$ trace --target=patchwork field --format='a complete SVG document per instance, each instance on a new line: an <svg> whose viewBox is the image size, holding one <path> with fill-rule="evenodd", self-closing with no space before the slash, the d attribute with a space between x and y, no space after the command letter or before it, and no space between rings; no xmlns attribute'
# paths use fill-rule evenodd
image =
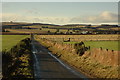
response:
<svg viewBox="0 0 120 80"><path fill-rule="evenodd" d="M1 35L2 37L2 50L6 50L4 49L9 50L10 49L15 45L21 40L25 38L29 37L29 35Z"/></svg>
<svg viewBox="0 0 120 80"><path fill-rule="evenodd" d="M38 29L5 29L8 31L14 33L46 33L48 31L41 31Z"/></svg>
<svg viewBox="0 0 120 80"><path fill-rule="evenodd" d="M107 49L111 50L120 51L120 48L118 47L120 42L118 36L119 35L39 35L35 37L39 39L41 38L45 38L53 41L62 42L68 44L75 44L77 42L83 41L84 42L86 46L90 46L92 48L98 48L102 47L103 49ZM67 41L70 37L70 42L65 42L63 41Z"/></svg>
<svg viewBox="0 0 120 80"><path fill-rule="evenodd" d="M46 29L42 28L44 29L39 30L41 29L5 29L8 31L14 33L43 33L44 34L49 32L50 33L54 33L58 30L56 29ZM68 30L66 29L67 30L63 29L61 29L60 28L59 33L63 32L61 33L66 33ZM70 31L72 32L72 30L69 30ZM73 31L73 33L74 33L74 32Z"/></svg>

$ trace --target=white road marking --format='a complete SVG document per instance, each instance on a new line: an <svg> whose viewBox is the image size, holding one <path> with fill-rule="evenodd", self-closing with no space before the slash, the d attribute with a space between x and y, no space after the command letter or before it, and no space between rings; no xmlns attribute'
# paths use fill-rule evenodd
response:
<svg viewBox="0 0 120 80"><path fill-rule="evenodd" d="M32 50L35 62L34 63L34 75L36 79L37 80L41 80L39 79L40 77L40 68L38 59L36 55L37 51L38 52L36 48L35 50L35 47L32 42Z"/></svg>
<svg viewBox="0 0 120 80"><path fill-rule="evenodd" d="M38 59L36 55L37 51L38 52L36 48L35 50L35 47L32 42L33 49L33 53L35 61L34 66L34 68L35 72L34 70L36 80L39 80L40 76L40 67L38 66L39 64ZM76 75L80 77L80 78L84 78L84 80L88 80L86 77L81 74L80 74L73 70L67 65L62 62L62 61L57 58L50 52L47 53L50 55L58 61L59 63L72 72ZM42 48L45 50L47 49ZM41 50L40 52L42 52ZM43 80L44 80L44 79L43 78Z"/></svg>

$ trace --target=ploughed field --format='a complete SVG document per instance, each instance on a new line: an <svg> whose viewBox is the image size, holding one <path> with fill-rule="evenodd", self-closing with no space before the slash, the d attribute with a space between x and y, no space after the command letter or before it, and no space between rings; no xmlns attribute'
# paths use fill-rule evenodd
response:
<svg viewBox="0 0 120 80"><path fill-rule="evenodd" d="M84 41L90 41L94 40L92 41L105 40L119 40L119 39L118 35L39 35L39 38L45 38L53 40L60 41L66 40L70 38L70 41L77 41L75 42Z"/></svg>
<svg viewBox="0 0 120 80"><path fill-rule="evenodd" d="M4 49L9 50L14 46L20 41L25 38L30 37L27 35L1 35L2 39L2 50L6 50Z"/></svg>

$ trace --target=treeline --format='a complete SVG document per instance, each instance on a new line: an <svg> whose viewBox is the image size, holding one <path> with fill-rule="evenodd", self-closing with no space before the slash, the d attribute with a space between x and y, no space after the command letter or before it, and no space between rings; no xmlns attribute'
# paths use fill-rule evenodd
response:
<svg viewBox="0 0 120 80"><path fill-rule="evenodd" d="M32 58L31 45L30 46L31 41L30 38L27 38L21 41L16 45L12 48L10 49L12 50L6 51L7 50L2 51L2 74L3 78L1 79L5 79L14 80L12 79L18 80L16 79L22 80L26 78L31 78L32 80L34 76L33 75L34 71L33 73L33 62L32 60L33 56Z"/></svg>

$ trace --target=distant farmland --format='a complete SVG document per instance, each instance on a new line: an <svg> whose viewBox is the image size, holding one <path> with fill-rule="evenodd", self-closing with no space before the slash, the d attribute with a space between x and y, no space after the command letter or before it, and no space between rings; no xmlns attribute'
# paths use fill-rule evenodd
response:
<svg viewBox="0 0 120 80"><path fill-rule="evenodd" d="M86 46L90 46L92 48L98 48L102 47L103 49L107 49L111 50L120 51L119 47L117 46L119 46L119 42L120 42L118 38L118 35L40 35L35 37L40 38L45 38L50 40L59 42L63 42L67 44L75 44L77 42L83 41L84 42ZM64 42L64 39L65 41L69 39L70 37L70 42Z"/></svg>
<svg viewBox="0 0 120 80"><path fill-rule="evenodd" d="M34 33L47 34L49 32L50 33L54 33L58 30L56 29L46 29L42 28L41 30L39 29L5 29L8 31L14 33ZM68 31L64 29L60 29L59 32L59 33L63 32L61 33L66 33ZM73 31L71 30L70 30L71 32Z"/></svg>
<svg viewBox="0 0 120 80"><path fill-rule="evenodd" d="M39 38L44 38L56 41L63 41L64 38L66 40L70 38L70 41L76 41L74 42L85 41L97 41L101 40L99 41L104 40L104 41L107 40L113 40L111 41L115 40L119 40L119 39L118 35L40 35L36 37Z"/></svg>
<svg viewBox="0 0 120 80"><path fill-rule="evenodd" d="M27 35L2 35L2 50L6 50L4 49L9 50L10 49L15 45L21 40L27 37L30 37Z"/></svg>

